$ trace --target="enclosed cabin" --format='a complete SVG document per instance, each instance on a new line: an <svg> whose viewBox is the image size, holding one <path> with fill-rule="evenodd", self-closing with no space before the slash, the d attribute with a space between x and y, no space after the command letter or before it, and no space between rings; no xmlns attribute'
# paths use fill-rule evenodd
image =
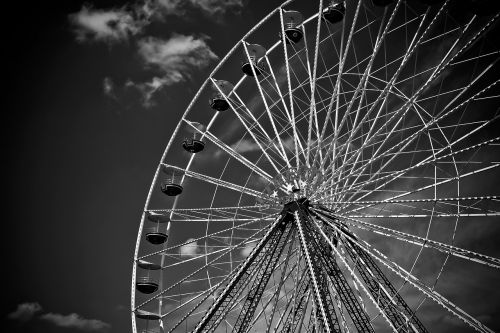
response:
<svg viewBox="0 0 500 333"><path fill-rule="evenodd" d="M301 28L299 28L303 21L303 16L300 12L292 10L290 11L283 10L283 27L286 39L286 44L295 44L299 42L303 37L303 33ZM281 38L281 32L280 35Z"/></svg>
<svg viewBox="0 0 500 333"><path fill-rule="evenodd" d="M188 135L183 141L182 146L185 150L193 154L200 152L204 149L205 143L201 139L203 135L204 129L205 131L205 126L199 123L195 122L191 122L187 129Z"/></svg>
<svg viewBox="0 0 500 333"><path fill-rule="evenodd" d="M163 171L166 176L164 180L161 184L161 191L168 196L176 196L182 193L183 187L181 186L182 174L178 169L170 167L164 166Z"/></svg>
<svg viewBox="0 0 500 333"><path fill-rule="evenodd" d="M254 76L254 71L257 76L262 74L263 69L264 69L262 60L266 53L266 49L262 46L258 44L244 44L244 60L242 63L242 72L248 76Z"/></svg>
<svg viewBox="0 0 500 333"><path fill-rule="evenodd" d="M228 103L230 93L231 93L234 87L230 82L222 80L216 80L213 87L214 93L209 101L210 107L214 110L221 112L228 110L230 106L229 101Z"/></svg>
<svg viewBox="0 0 500 333"><path fill-rule="evenodd" d="M145 237L147 241L151 244L155 245L159 245L163 244L167 241L168 237L167 226L170 219L168 216L152 212L148 212L147 217L147 221L154 223L154 226L148 226L144 231Z"/></svg>
<svg viewBox="0 0 500 333"><path fill-rule="evenodd" d="M394 2L396 0L372 0L372 3L376 6L383 7L381 6L386 6Z"/></svg>
<svg viewBox="0 0 500 333"><path fill-rule="evenodd" d="M136 289L140 292L144 294L149 294L153 293L158 290L158 284L157 280L154 276L153 272L161 269L160 265L155 263L143 260L138 260L137 265L140 269L137 274L136 283Z"/></svg>
<svg viewBox="0 0 500 333"><path fill-rule="evenodd" d="M326 5L323 11L323 18L330 23L333 24L340 22L343 20L345 13L345 1L343 0L331 0L329 4Z"/></svg>

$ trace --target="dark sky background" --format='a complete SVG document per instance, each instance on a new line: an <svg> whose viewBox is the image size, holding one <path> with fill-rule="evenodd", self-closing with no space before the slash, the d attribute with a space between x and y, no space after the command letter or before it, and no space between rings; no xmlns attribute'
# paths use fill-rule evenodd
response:
<svg viewBox="0 0 500 333"><path fill-rule="evenodd" d="M3 9L5 29L10 32L3 35L5 89L3 113L6 177L3 242L4 254L3 284L7 289L3 296L1 315L9 332L68 332L76 329L56 327L51 321L34 318L26 322L6 319L15 310L18 304L36 302L43 308L38 313L68 314L75 313L83 318L100 320L111 325L111 332L126 332L130 330L130 285L133 254L139 221L151 180L164 147L181 114L215 62L206 68L195 72L189 81L167 87L155 96L156 105L145 108L142 104L140 92L131 90L126 96L114 99L103 93L103 78L112 77L121 87L127 79L146 80L149 75L137 55L134 40L111 43L92 41L78 43L67 15L81 10L84 1L37 1L29 3L15 2ZM221 58L246 31L266 13L277 5L278 1L252 1L241 9L227 12L223 19L210 17L195 9L189 11L189 20L170 15L164 22L151 25L147 34L166 38L173 33L198 35L202 32L211 38L207 44ZM125 1L97 1L96 8L121 8Z"/></svg>
<svg viewBox="0 0 500 333"><path fill-rule="evenodd" d="M126 88L127 82L146 82L156 75L154 68L146 67L137 52L137 38L126 38L120 41L78 41L69 15L80 11L85 1L36 1L31 3L13 2L3 9L3 55L4 59L3 140L6 187L4 191L3 251L4 255L3 284L5 288L0 315L8 332L69 332L101 327L112 332L130 332L130 285L133 256L139 222L149 187L162 152L177 122L201 83L215 65L215 60L202 68L191 70L185 81L163 87L146 106L140 89ZM209 15L200 8L187 8L185 15L170 15L149 25L141 35L168 39L174 34L193 35L204 39L214 53L220 58L257 22L282 1L245 0L242 7L229 8L224 14ZM12 320L8 317L23 303L39 304L24 312L37 314ZM100 0L90 4L99 9L123 8L128 2ZM113 92L107 95L103 88L104 78L112 78Z"/></svg>

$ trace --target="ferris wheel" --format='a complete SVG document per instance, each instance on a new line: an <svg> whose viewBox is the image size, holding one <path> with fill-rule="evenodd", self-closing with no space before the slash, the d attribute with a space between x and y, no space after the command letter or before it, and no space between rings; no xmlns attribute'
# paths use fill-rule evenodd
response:
<svg viewBox="0 0 500 333"><path fill-rule="evenodd" d="M500 298L498 288L486 286L499 279L500 260L490 237L500 232L500 179L499 72L500 46L495 40L499 10L494 1L319 0L313 4L309 1L286 1L253 27L224 57L202 85L183 114L161 158L148 195L137 238L132 275L132 332L421 332L466 329L492 333L489 324L499 310L483 306Z"/></svg>

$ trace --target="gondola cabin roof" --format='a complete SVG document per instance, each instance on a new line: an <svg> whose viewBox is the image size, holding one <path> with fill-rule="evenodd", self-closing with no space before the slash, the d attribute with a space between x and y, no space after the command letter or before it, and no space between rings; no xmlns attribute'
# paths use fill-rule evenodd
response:
<svg viewBox="0 0 500 333"><path fill-rule="evenodd" d="M257 61L266 55L266 48L258 44L247 44L247 49L250 56L251 57ZM246 59L246 55L245 53L245 57Z"/></svg>
<svg viewBox="0 0 500 333"><path fill-rule="evenodd" d="M226 96L230 94L234 87L234 85L228 81L222 80L217 80L216 79L215 84L217 87L213 87L214 90L218 93L220 88L220 90Z"/></svg>
<svg viewBox="0 0 500 333"><path fill-rule="evenodd" d="M190 123L186 128L189 133L197 134L204 131L206 128L206 126L200 123L196 122L190 122Z"/></svg>
<svg viewBox="0 0 500 333"><path fill-rule="evenodd" d="M294 25L294 26L299 25L303 22L303 15L299 12L294 10L290 10L288 11L284 10L283 13L283 20L286 27L290 23Z"/></svg>
<svg viewBox="0 0 500 333"><path fill-rule="evenodd" d="M159 213L153 212L148 212L147 215L147 219L152 222L157 223L166 223L170 221L170 217Z"/></svg>
<svg viewBox="0 0 500 333"><path fill-rule="evenodd" d="M148 270L157 270L161 269L161 266L158 264L144 260L138 260L137 264L140 268Z"/></svg>
<svg viewBox="0 0 500 333"><path fill-rule="evenodd" d="M136 315L136 317L140 319L151 320L160 320L161 318L161 316L155 313L150 312L138 309L138 310L135 311Z"/></svg>

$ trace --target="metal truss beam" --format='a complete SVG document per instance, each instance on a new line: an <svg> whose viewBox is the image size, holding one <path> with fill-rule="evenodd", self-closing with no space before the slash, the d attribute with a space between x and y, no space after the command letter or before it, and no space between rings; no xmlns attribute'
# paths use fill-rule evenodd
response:
<svg viewBox="0 0 500 333"><path fill-rule="evenodd" d="M305 311L307 306L307 302L309 298L310 286L310 280L307 274L304 274L301 279L297 287L297 291L296 298L298 300L290 310L284 322L283 326L282 333L291 333L295 332L299 323L301 318L305 315Z"/></svg>
<svg viewBox="0 0 500 333"><path fill-rule="evenodd" d="M280 215L271 225L266 233L250 254L245 261L236 268L233 277L228 283L220 295L209 308L202 319L197 325L193 331L194 333L207 332L215 330L225 316L230 310L237 297L240 293L251 280L253 271L260 262L260 259L265 256L266 252L265 248L276 235L276 230L280 229L284 221L283 217Z"/></svg>
<svg viewBox="0 0 500 333"><path fill-rule="evenodd" d="M307 213L303 206L304 201L295 201L285 205L285 210L288 210L289 214L293 214L295 224L299 232L300 243L302 252L306 260L307 268L313 291L315 304L316 304L317 315L320 319L320 331L331 332L341 332L340 324L335 311L335 307L329 291L326 279L319 264L309 235L304 227L311 222Z"/></svg>
<svg viewBox="0 0 500 333"><path fill-rule="evenodd" d="M233 332L241 333L246 331L253 318L255 311L269 280L273 273L280 257L293 231L294 230L284 220L278 227L269 242L267 250L255 275L254 281L252 285L249 289L246 298L239 315L233 328Z"/></svg>
<svg viewBox="0 0 500 333"><path fill-rule="evenodd" d="M370 255L349 238L354 236L346 229L345 225L339 225L340 237L350 258L355 264L356 269L364 282L368 290L377 301L380 307L397 332L408 332L429 333L392 284L371 257ZM329 220L334 224L338 224L332 211L330 213ZM326 214L323 208L323 213L317 216L323 220ZM342 237L342 233L348 233L350 237ZM327 229L332 229L329 224L325 224Z"/></svg>
<svg viewBox="0 0 500 333"><path fill-rule="evenodd" d="M330 279L332 285L339 297L341 302L345 307L352 321L358 332L375 332L368 315L361 305L359 301L355 296L354 292L343 274L334 257L332 257L329 244L326 243L318 233L314 231L313 226L309 224L308 229L311 239L315 243L317 259L321 264L326 274Z"/></svg>

